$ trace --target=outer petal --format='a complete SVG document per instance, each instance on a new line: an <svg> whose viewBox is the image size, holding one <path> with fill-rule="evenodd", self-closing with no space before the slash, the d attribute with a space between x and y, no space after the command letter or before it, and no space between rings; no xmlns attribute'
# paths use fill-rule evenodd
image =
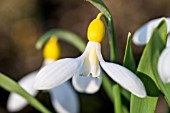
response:
<svg viewBox="0 0 170 113"><path fill-rule="evenodd" d="M154 28L158 26L158 25L162 19L165 19L167 23L167 28L168 28L167 32L168 30L167 34L170 30L170 18L157 18L159 19L152 20L145 24L141 27L134 33L133 38L132 38L134 43L137 45L145 45L150 39L153 32Z"/></svg>
<svg viewBox="0 0 170 113"><path fill-rule="evenodd" d="M20 95L13 93L11 93L8 99L7 104L7 109L11 112L15 112L19 111L27 105L27 101L22 97ZM37 72L32 72L34 73L31 73L27 75L19 81L19 83L21 86L22 87L30 94L33 96L35 96L38 92L38 91L32 88L33 80L34 82L34 77L36 76Z"/></svg>
<svg viewBox="0 0 170 113"><path fill-rule="evenodd" d="M77 70L79 65L79 61L76 59L70 58L67 58L59 60L44 67L40 70L35 79L34 86L34 88L39 89L49 89L59 85L63 83L69 79L75 74Z"/></svg>
<svg viewBox="0 0 170 113"><path fill-rule="evenodd" d="M146 93L145 88L143 84L139 78L134 74L126 68L117 64L104 62L100 62L100 63L102 67L105 71L112 79L118 83L123 87L128 90L135 95L139 97L143 97L142 98L146 96Z"/></svg>
<svg viewBox="0 0 170 113"><path fill-rule="evenodd" d="M170 82L170 47L165 49L164 49L159 58L158 65L158 70L161 80L165 83L166 83Z"/></svg>
<svg viewBox="0 0 170 113"><path fill-rule="evenodd" d="M73 89L68 82L65 82L65 83L59 86L54 88L50 91L51 99L53 106L57 112L62 113L78 113L79 111L79 103L78 96L74 90Z"/></svg>

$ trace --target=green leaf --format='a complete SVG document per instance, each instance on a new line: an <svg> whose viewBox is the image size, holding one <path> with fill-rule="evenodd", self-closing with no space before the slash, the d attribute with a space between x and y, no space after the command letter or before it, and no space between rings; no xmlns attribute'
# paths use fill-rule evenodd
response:
<svg viewBox="0 0 170 113"><path fill-rule="evenodd" d="M93 5L100 11L105 15L105 20L107 25L108 31L108 35L110 47L110 60L113 62L117 61L116 60L116 41L114 27L112 16L109 10L102 0L85 0L91 3Z"/></svg>
<svg viewBox="0 0 170 113"><path fill-rule="evenodd" d="M158 98L152 97L146 96L148 97L143 98L139 98L133 95L132 95L131 99L130 112L131 113L155 113L156 104L154 103L157 103Z"/></svg>
<svg viewBox="0 0 170 113"><path fill-rule="evenodd" d="M30 104L31 105L38 110L44 113L52 113L46 108L44 108L46 107L42 105L38 100L33 97L28 93L19 85L14 81L6 76L4 74L0 73L0 87L1 87L6 90L10 92L13 92L18 94L26 99ZM17 105L17 102L16 103Z"/></svg>
<svg viewBox="0 0 170 113"><path fill-rule="evenodd" d="M170 95L169 97L170 91L170 87L162 82L157 71L157 69L158 59L162 51L165 47L166 46L167 34L167 29L166 22L164 19L163 22L162 20L156 29L155 29L151 38L149 42L145 48L141 59L143 63L140 65L138 71L147 75L154 80L154 81L160 89L164 94L167 101L170 107ZM147 67L146 65L145 61L146 63L147 61ZM152 90L151 87L150 90Z"/></svg>
<svg viewBox="0 0 170 113"><path fill-rule="evenodd" d="M130 113L155 113L156 105L157 105L158 97L157 97L159 93L158 89L155 84L152 80L151 78L150 78L146 75L142 73L138 72L136 73L138 76L142 81L144 85L148 96L144 98L140 98L132 94L131 96L130 107Z"/></svg>
<svg viewBox="0 0 170 113"><path fill-rule="evenodd" d="M82 52L83 52L86 46L86 44L84 43L85 42L80 39L82 38L77 35L69 31L61 29L54 29L52 30L51 30L46 33L42 36L40 37L36 44L36 48L39 49L41 49L46 42L52 37L50 36L56 35L58 38L59 39L63 40L71 44L81 51Z"/></svg>
<svg viewBox="0 0 170 113"><path fill-rule="evenodd" d="M120 90L120 86L117 84L113 85L112 86L112 93L114 97L114 101L115 113L122 113L123 107L121 101L121 97L120 93L121 95Z"/></svg>
<svg viewBox="0 0 170 113"><path fill-rule="evenodd" d="M109 79L105 73L103 71L102 79L102 83L103 87L105 90L107 94L113 103L114 103L114 99L112 91L112 86L114 85L112 81L110 80Z"/></svg>
<svg viewBox="0 0 170 113"><path fill-rule="evenodd" d="M151 68L153 72L153 74L159 87L160 87L160 89L164 94L168 104L170 107L170 85L166 84L164 84L160 78L160 76L159 76L157 68L158 62L159 57L161 53L166 46L167 36L167 29L166 22L167 21L163 20L158 27L161 29L159 31L159 28L157 33L156 31L154 35L153 33L153 37L156 36L154 37L158 39L156 40L155 41L152 37L150 44L151 48L150 49L151 54L150 58L152 59L151 62Z"/></svg>
<svg viewBox="0 0 170 113"><path fill-rule="evenodd" d="M157 63L157 60L159 56L160 50L161 52L164 47L165 47L166 37L167 30L165 21L162 21L156 29L155 27L155 29L152 36L150 40L146 46L143 52L140 62L141 62L138 67L138 72L144 73L145 74L149 76L156 84L157 85L158 85L154 74L153 72L152 65L153 57ZM157 69L157 64L153 67L156 67ZM156 59L154 58L157 57ZM146 64L147 62L147 66Z"/></svg>
<svg viewBox="0 0 170 113"><path fill-rule="evenodd" d="M103 87L105 90L107 94L111 100L114 104L115 113L122 113L122 111L124 111L123 113L127 113L127 109L126 106L122 105L121 100L121 94L120 96L121 92L120 94L121 88L118 84L113 83L113 81L109 80L109 79L105 73L103 73L102 82Z"/></svg>
<svg viewBox="0 0 170 113"><path fill-rule="evenodd" d="M156 108L157 100L158 102L159 91L157 87L158 85L160 88L160 78L158 78L158 76L155 71L157 71L157 64L160 53L165 46L166 42L166 36L167 30L165 20L161 21L157 28L155 28L155 29L150 40L146 46L144 50L138 66L137 73L136 73L140 78L144 84L147 92L147 97L143 99L137 97L133 95L131 97L131 112L129 113L137 113L135 112L144 113L154 113Z"/></svg>
<svg viewBox="0 0 170 113"><path fill-rule="evenodd" d="M123 65L129 69L134 72L136 71L136 65L133 54L131 46L131 39L132 37L130 32L128 35L127 41L126 48L124 56Z"/></svg>

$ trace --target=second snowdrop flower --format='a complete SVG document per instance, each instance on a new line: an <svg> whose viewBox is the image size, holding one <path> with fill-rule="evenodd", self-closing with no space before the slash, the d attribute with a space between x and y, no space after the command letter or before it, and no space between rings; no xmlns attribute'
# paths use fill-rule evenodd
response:
<svg viewBox="0 0 170 113"><path fill-rule="evenodd" d="M34 88L39 89L49 89L59 85L63 83L72 77L72 82L75 89L81 92L90 93L94 93L99 90L99 89L101 85L102 77L101 66L105 72L115 81L135 95L139 97L144 97L146 96L146 92L143 84L139 78L136 75L126 68L120 65L113 63L105 62L102 56L101 51L101 45L100 43L103 39L105 32L104 24L103 23L100 19L103 13L99 13L97 17L90 24L88 28L88 32L87 33L89 42L88 43L85 50L81 56L77 58L68 58L62 59L48 65L41 69L36 77L34 85Z"/></svg>
<svg viewBox="0 0 170 113"><path fill-rule="evenodd" d="M78 96L75 91L71 86L69 82L65 82L65 83L59 86L60 87L55 87L49 90L49 92L51 99L52 104L54 108L57 112L64 113L78 113L79 111L79 103ZM58 43L57 38L56 36L52 36L48 42L46 43L44 47L43 52L44 61L42 66L52 63L60 57L60 47ZM17 94L13 93L11 93L7 102L7 109L11 112L16 112L22 109L28 104L26 100L24 98ZM35 77L38 72L39 71L35 71L31 73L30 73L22 78L23 79L19 80L19 84L30 94L33 96L36 96L38 92L38 90L33 89L32 86ZM17 105L16 103L17 101Z"/></svg>
<svg viewBox="0 0 170 113"><path fill-rule="evenodd" d="M155 19L148 22L138 29L134 34L132 39L135 44L138 45L145 45L150 39L154 30L159 24L163 19L165 19L165 20L167 24L167 35L170 31L170 18L159 18L157 19Z"/></svg>

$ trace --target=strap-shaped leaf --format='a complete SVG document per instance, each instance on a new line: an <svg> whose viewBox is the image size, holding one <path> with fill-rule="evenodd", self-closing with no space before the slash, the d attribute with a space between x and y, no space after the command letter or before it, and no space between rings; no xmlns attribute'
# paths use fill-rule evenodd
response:
<svg viewBox="0 0 170 113"><path fill-rule="evenodd" d="M158 67L157 69L158 64L158 60L161 53L166 46L167 36L167 29L166 22L164 19L159 25L158 27L153 34L153 36L154 38L151 38L151 41L149 42L150 46L151 47L147 50L151 52L151 54L150 58L152 59L151 62L151 68L154 76L157 83L160 88L160 89L165 96L165 100L166 99L169 106L170 106L170 85L168 84L164 84L160 78L159 74L158 73ZM155 39L155 38L157 38L157 40Z"/></svg>
<svg viewBox="0 0 170 113"><path fill-rule="evenodd" d="M128 35L126 47L124 56L123 65L129 69L134 72L136 71L136 65L133 54L131 46L131 39L132 37L130 32Z"/></svg>
<svg viewBox="0 0 170 113"><path fill-rule="evenodd" d="M61 29L54 29L52 30L51 30L46 33L42 36L40 37L36 44L36 48L39 49L41 49L46 42L47 41L52 37L50 36L56 35L58 38L59 39L63 40L71 44L81 51L81 52L84 51L86 45L83 40L80 39L82 38L77 35L69 31Z"/></svg>
<svg viewBox="0 0 170 113"><path fill-rule="evenodd" d="M33 97L28 93L19 85L18 86L17 82L14 81L8 77L1 73L0 74L0 87L1 87L6 90L10 92L13 92L18 94L25 98L30 104L31 105L38 110L44 113L52 113L46 108L44 108L46 107L42 105L38 100ZM17 105L17 102L16 103Z"/></svg>
<svg viewBox="0 0 170 113"><path fill-rule="evenodd" d="M130 105L130 113L155 113L155 111L158 99L158 95L159 93L158 89L152 79L146 75L142 73L138 72L135 74L137 74L140 79L141 79L145 86L145 88L147 92L147 94L148 96L144 98L140 98L132 94L131 96Z"/></svg>
<svg viewBox="0 0 170 113"><path fill-rule="evenodd" d="M133 113L154 113L156 106L157 100L157 96L156 98L154 97L147 97L143 99L135 96L133 94L131 97L131 105L130 112ZM135 61L134 59L132 50L131 45L131 38L132 38L130 33L129 32L128 37L126 47L124 58L124 63L123 61L124 66L130 69L131 71L135 72L136 70L136 66ZM152 82L153 83L151 79L148 76L148 79L146 79L146 76L139 76L144 83L145 81L144 85L146 86L150 86L148 87L152 86ZM149 104L152 103L151 108L152 108L151 110L148 106L148 102ZM151 84L149 85L147 84L149 80L151 80ZM153 86L155 86L154 83L152 88L158 88ZM155 89L151 90L152 91Z"/></svg>
<svg viewBox="0 0 170 113"><path fill-rule="evenodd" d="M140 61L137 71L143 73L147 75L158 85L154 74L153 72L152 63L153 59L155 59L156 64L157 62L157 61L161 51L162 51L165 46L166 42L166 35L167 31L166 22L163 20L158 26L154 31L152 36L150 40L146 46L144 50L141 58ZM157 69L157 63L154 67Z"/></svg>
<svg viewBox="0 0 170 113"><path fill-rule="evenodd" d="M139 72L144 73L154 80L155 82L163 93L164 93L166 99L170 107L170 88L168 84L164 84L161 80L158 73L157 69L158 59L162 51L166 46L167 34L166 35L167 31L166 21L164 20L162 20L158 26L154 31L152 36L149 42L145 48L143 53L142 56L141 60L143 63L142 62L140 66L139 64L138 70ZM146 64L147 61L147 66Z"/></svg>
<svg viewBox="0 0 170 113"><path fill-rule="evenodd" d="M147 97L143 99L137 97L133 95L131 97L131 109L130 113L137 113L135 112L144 113L154 113L156 108L157 100L158 102L159 91L156 85L156 84L159 86L156 75L155 76L154 70L157 70L157 64L154 64L153 66L153 62L157 62L158 60L159 55L158 53L165 47L166 37L166 25L165 21L162 21L154 31L151 38L149 42L146 46L144 50L138 66L137 71L137 75L140 77L144 84L147 92Z"/></svg>
<svg viewBox="0 0 170 113"><path fill-rule="evenodd" d="M130 112L131 113L155 113L156 104L158 99L157 97L152 97L148 96L144 98L139 98L133 95L132 95L131 99Z"/></svg>

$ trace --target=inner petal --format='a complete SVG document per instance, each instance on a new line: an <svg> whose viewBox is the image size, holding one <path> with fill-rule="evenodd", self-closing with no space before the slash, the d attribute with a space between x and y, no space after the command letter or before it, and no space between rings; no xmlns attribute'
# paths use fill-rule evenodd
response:
<svg viewBox="0 0 170 113"><path fill-rule="evenodd" d="M99 77L101 74L101 69L99 64L99 60L97 54L97 46L101 45L95 42L89 41L86 48L84 52L78 59L79 59L81 63L78 72L77 70L77 75L84 76L91 76L96 78L100 78Z"/></svg>
<svg viewBox="0 0 170 113"><path fill-rule="evenodd" d="M89 52L89 53L88 57L87 57L90 64L90 73L91 73L93 77L97 77L100 76L100 69L99 62L96 51L96 47L94 46L92 46Z"/></svg>

